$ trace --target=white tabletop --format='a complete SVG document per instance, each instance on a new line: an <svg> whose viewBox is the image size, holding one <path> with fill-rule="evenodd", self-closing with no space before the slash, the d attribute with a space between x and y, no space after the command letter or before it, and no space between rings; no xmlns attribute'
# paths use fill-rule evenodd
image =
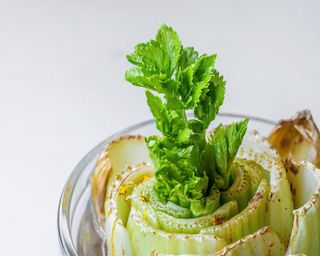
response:
<svg viewBox="0 0 320 256"><path fill-rule="evenodd" d="M0 255L59 255L56 226L56 212L61 190L72 169L86 152L105 137L124 127L151 117L144 98L143 90L129 85L123 78L125 70L129 67L125 59L125 54L131 51L135 44L153 37L160 24L164 22L175 27L185 45L192 45L201 52L218 53L217 66L227 81L227 92L223 111L255 115L275 120L288 117L298 110L310 108L320 124L320 109L318 104L320 88L320 1L181 1L163 0L159 1L55 0L1 0L0 5L0 138L1 171Z"/></svg>

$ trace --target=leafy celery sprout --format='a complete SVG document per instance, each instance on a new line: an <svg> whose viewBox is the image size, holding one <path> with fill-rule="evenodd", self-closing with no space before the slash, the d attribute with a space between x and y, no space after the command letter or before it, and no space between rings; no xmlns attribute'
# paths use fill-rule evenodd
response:
<svg viewBox="0 0 320 256"><path fill-rule="evenodd" d="M147 101L155 121L157 129L161 132L163 136L150 136L145 139L151 158L156 169L154 190L162 203L170 202L191 210L193 216L198 216L210 213L214 210L212 200L207 200L214 189L226 190L230 185L231 166L247 128L248 119L225 126L219 125L210 137L206 140L206 129L215 118L224 99L226 81L215 68L216 55L199 54L193 47L183 47L177 34L172 28L166 25L162 25L156 34L156 38L145 43L138 43L133 52L127 56L128 61L136 66L126 72L125 79L134 85L145 88ZM193 111L193 118L188 118L186 111Z"/></svg>

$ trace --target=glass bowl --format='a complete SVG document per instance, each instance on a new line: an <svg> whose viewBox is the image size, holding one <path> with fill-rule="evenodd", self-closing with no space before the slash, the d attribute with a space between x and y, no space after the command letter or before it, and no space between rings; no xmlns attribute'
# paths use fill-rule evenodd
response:
<svg viewBox="0 0 320 256"><path fill-rule="evenodd" d="M96 162L103 148L115 138L122 135L133 134L149 135L158 133L155 127L153 120L148 120L129 127L114 134L101 142L85 155L72 172L63 190L59 204L58 213L58 236L62 255L68 256L83 255L89 256L98 255L104 255L105 251L101 238L103 230L99 229L94 218L91 199L91 176L94 170ZM221 113L214 122L214 126L220 123L228 124L234 121L238 121L248 117L250 120L248 129L254 129L264 136L268 135L275 124L275 122L261 118L238 114L225 113Z"/></svg>

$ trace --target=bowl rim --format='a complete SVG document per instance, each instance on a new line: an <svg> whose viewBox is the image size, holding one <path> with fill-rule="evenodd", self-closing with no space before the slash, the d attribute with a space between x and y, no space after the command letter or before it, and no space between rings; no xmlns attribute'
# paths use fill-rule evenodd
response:
<svg viewBox="0 0 320 256"><path fill-rule="evenodd" d="M72 239L70 223L68 221L70 213L70 202L73 195L74 190L74 186L77 182L80 176L82 168L79 168L90 156L94 154L96 150L104 145L108 141L110 141L116 137L129 132L133 130L138 129L151 124L154 123L154 119L149 119L144 121L134 124L118 131L109 136L105 139L93 147L88 153L84 155L69 175L67 180L64 185L59 201L57 215L57 224L58 238L61 251L62 255L67 256L77 256L76 247ZM227 112L221 112L217 115L221 117L240 118L248 118L252 120L274 126L277 122L266 118L262 118L257 116ZM64 202L68 202L67 206L67 210L66 215L63 210L63 206ZM71 191L68 191L68 184L73 184Z"/></svg>

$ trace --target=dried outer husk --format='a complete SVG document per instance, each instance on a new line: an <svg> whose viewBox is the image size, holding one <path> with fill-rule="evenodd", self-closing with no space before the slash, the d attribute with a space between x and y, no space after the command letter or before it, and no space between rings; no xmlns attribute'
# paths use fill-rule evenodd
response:
<svg viewBox="0 0 320 256"><path fill-rule="evenodd" d="M294 201L296 206L299 207L293 211L294 215L294 219L292 231L288 248L288 254L301 254L303 253L310 256L316 255L320 255L320 170L310 163L306 162L302 162L298 163L295 163L295 169L290 168L288 171L288 176L291 182Z"/></svg>
<svg viewBox="0 0 320 256"><path fill-rule="evenodd" d="M293 203L289 184L285 169L280 157L275 150L273 150L267 140L259 135L255 130L246 134L238 153L237 157L251 160L262 166L266 170L270 172L270 190L268 208L266 214L267 219L266 224L278 233L285 243L288 244L292 228L293 218Z"/></svg>
<svg viewBox="0 0 320 256"><path fill-rule="evenodd" d="M139 135L134 136L132 135L124 135L126 136L121 136L106 145L97 162L92 178L92 196L94 207L96 214L101 222L105 221L104 220L105 212L105 206L104 206L107 193L107 189L111 186L109 186L113 180L114 176L118 175L124 170L126 166L134 165L140 162L151 162L149 157L149 153L144 141L144 137Z"/></svg>
<svg viewBox="0 0 320 256"><path fill-rule="evenodd" d="M126 228L127 222L131 207L131 203L129 198L135 186L144 180L149 178L154 175L154 168L148 164L142 163L132 167L128 167L120 174L115 176L114 180L107 195L107 198L105 206L106 217L105 224L105 234L107 245L107 250L108 256L112 256L125 255L129 256L133 255L131 243L128 231Z"/></svg>
<svg viewBox="0 0 320 256"><path fill-rule="evenodd" d="M285 255L286 248L285 244L276 232L273 231L272 228L266 226L262 228L255 233L247 236L233 243L228 245L221 250L213 254L206 255L209 256L255 256L257 255L262 256L280 256ZM201 256L198 254L189 255L185 254L165 254L153 252L152 256Z"/></svg>
<svg viewBox="0 0 320 256"><path fill-rule="evenodd" d="M302 161L308 161L312 163L319 168L320 164L320 134L318 129L315 123L309 110L305 110L297 113L292 118L285 120L281 120L276 126L270 134L268 139L271 145L277 150L281 157L284 162L293 160L297 162Z"/></svg>

